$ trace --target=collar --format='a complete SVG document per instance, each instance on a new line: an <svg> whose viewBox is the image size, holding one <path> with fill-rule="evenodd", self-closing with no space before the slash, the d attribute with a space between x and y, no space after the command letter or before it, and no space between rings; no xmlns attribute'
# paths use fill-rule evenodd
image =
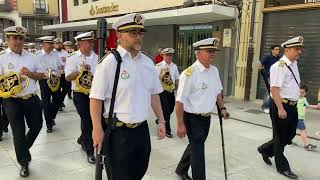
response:
<svg viewBox="0 0 320 180"><path fill-rule="evenodd" d="M129 52L124 48L120 45L119 45L117 49L117 50L122 58L124 58L126 55L130 57L131 59L132 57L130 52ZM135 58L132 59L134 59L140 56L141 54L140 50Z"/></svg>
<svg viewBox="0 0 320 180"><path fill-rule="evenodd" d="M76 54L80 57L83 56L88 57L92 57L93 53L93 51L91 51L89 56L85 56L85 55L81 53L80 49L79 49Z"/></svg>
<svg viewBox="0 0 320 180"><path fill-rule="evenodd" d="M206 70L211 70L211 66L208 67L210 68L206 68L203 64L202 65L198 59L197 59L195 63L194 63L200 70L200 72L202 72Z"/></svg>
<svg viewBox="0 0 320 180"><path fill-rule="evenodd" d="M298 61L291 62L293 61L290 61L284 54L282 58L289 67L292 63L294 66L297 62Z"/></svg>
<svg viewBox="0 0 320 180"><path fill-rule="evenodd" d="M45 52L43 48L41 51L40 51L42 55L50 55L54 52L56 51L53 50L48 53Z"/></svg>
<svg viewBox="0 0 320 180"><path fill-rule="evenodd" d="M14 52L8 47L8 48L4 50L7 54L11 54L18 55L20 54L17 54ZM25 55L27 52L27 50L26 52L23 48L21 55Z"/></svg>

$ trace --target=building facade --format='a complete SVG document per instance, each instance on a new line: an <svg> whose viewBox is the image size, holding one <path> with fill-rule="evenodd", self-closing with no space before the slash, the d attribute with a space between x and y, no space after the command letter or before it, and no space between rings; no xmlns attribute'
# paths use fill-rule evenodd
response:
<svg viewBox="0 0 320 180"><path fill-rule="evenodd" d="M22 25L28 29L27 38L27 42L35 42L40 37L44 35L48 35L48 32L44 32L42 29L42 26L55 24L59 22L59 15L58 0L0 0L0 38L5 39L3 32L3 29L13 25Z"/></svg>
<svg viewBox="0 0 320 180"><path fill-rule="evenodd" d="M122 0L107 1L105 0L74 0L66 1L60 0L60 19L62 23L54 25L44 26L43 30L60 33L65 40L72 40L78 33L97 29L97 18L105 16L108 23L108 38L107 46L113 49L117 45L115 32L111 28L112 23L116 21L119 16L129 13L136 12L142 13L146 18L145 24L147 30L142 49L152 55L155 55L159 47L172 47L176 49L176 56L174 60L177 63L179 70L183 70L195 61L194 48L193 50L192 43L201 39L212 37L216 37L220 38L220 48L222 50L217 53L217 57L214 64L220 69L220 75L224 85L224 93L231 96L234 91L235 58L237 53L236 49L238 44L238 26L237 22L238 14L237 8L216 4L211 0L197 0L185 7L185 0L163 0L159 1L141 0L132 1Z"/></svg>
<svg viewBox="0 0 320 180"><path fill-rule="evenodd" d="M243 24L241 31L242 32L240 40L239 57L237 61L237 75L242 73L242 71L251 71L251 75L240 78L237 78L235 96L243 100L247 93L249 93L250 99L261 98L266 94L265 85L256 67L257 62L264 56L270 54L270 47L273 45L279 45L288 39L297 36L303 36L305 45L302 57L298 60L299 70L302 82L303 83L309 86L309 90L308 97L312 103L317 101L317 95L320 85L320 78L319 74L320 70L320 7L320 0L248 0L244 2L247 3L248 10L248 14L242 13L242 23L247 22L246 26ZM251 23L254 25L251 45L253 46L254 54L252 59L248 58L248 48L250 44L250 38L244 27L250 27ZM253 12L251 7L255 7ZM250 22L254 19L253 23Z"/></svg>

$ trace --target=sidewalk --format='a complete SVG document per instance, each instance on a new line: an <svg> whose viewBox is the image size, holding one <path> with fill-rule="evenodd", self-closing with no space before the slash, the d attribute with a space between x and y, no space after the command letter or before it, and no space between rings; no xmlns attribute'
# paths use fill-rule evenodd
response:
<svg viewBox="0 0 320 180"><path fill-rule="evenodd" d="M44 126L40 135L31 149L32 159L30 166L30 176L25 180L94 180L94 165L87 163L86 155L76 141L80 133L80 120L71 100L66 100L66 108L64 112L58 114L57 121L57 126L55 130L52 134L47 134ZM274 165L270 166L265 165L256 149L261 144L271 138L272 133L270 129L230 119L224 122L225 144L229 180L289 180L277 173ZM175 115L172 116L172 120L174 139L157 140L153 113L151 113L148 119L152 144L152 152L148 170L143 180L179 180L174 171L187 144L187 139L179 139L175 134ZM320 180L320 169L319 164L320 156L320 152L307 152L303 148L295 146L290 146L286 148L286 154L291 164L292 170L300 176L299 180ZM224 180L221 146L221 142L219 124L216 116L212 116L210 133L206 142L206 168L207 180ZM20 168L16 162L11 133L11 128L9 134L5 134L2 142L0 142L0 180L22 180L18 174ZM264 122L269 123L268 115L262 114L257 115L244 112L253 108L259 109L258 104L237 101L227 98L227 107L231 113L231 117L242 118L257 122ZM311 141L316 145L320 146L319 141Z"/></svg>
<svg viewBox="0 0 320 180"><path fill-rule="evenodd" d="M231 115L231 118L252 123L257 124L264 126L271 127L271 120L269 114L266 114L261 110L262 100L246 101L238 100L231 97L226 97L225 102L226 100L226 106ZM317 110L309 109L309 112L306 113L306 121L305 121L307 129L308 132L310 137L316 138L320 140L320 138L315 135L315 132L320 130L320 110Z"/></svg>

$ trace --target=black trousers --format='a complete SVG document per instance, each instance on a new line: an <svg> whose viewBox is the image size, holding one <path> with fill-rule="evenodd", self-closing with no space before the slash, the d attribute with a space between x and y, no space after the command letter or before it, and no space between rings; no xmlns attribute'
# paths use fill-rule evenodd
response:
<svg viewBox="0 0 320 180"><path fill-rule="evenodd" d="M71 82L66 81L65 76L65 74L62 74L60 80L61 78L61 95L60 93L61 97L60 97L62 101L61 100L61 104L62 104L64 100L66 95L70 93L71 93Z"/></svg>
<svg viewBox="0 0 320 180"><path fill-rule="evenodd" d="M73 93L74 95L73 100L78 113L80 115L81 121L81 138L82 144L84 147L88 155L89 154L94 154L93 142L92 137L92 122L90 114L90 101L89 96L82 93L75 92Z"/></svg>
<svg viewBox="0 0 320 180"><path fill-rule="evenodd" d="M110 136L110 143L109 149L104 146L105 154L107 154L108 159L106 163L106 171L111 180L141 180L147 171L151 149L149 130L147 122L143 122L139 127L133 129L127 128L117 128L113 130ZM106 145L106 142L103 143Z"/></svg>
<svg viewBox="0 0 320 180"><path fill-rule="evenodd" d="M47 128L52 128L54 120L55 119L62 100L61 97L61 91L59 90L55 92L52 92L49 88L47 84L47 80L40 80L39 82L41 93L41 98L44 111L44 115L46 122Z"/></svg>
<svg viewBox="0 0 320 180"><path fill-rule="evenodd" d="M20 165L26 165L31 159L31 155L29 150L33 144L41 130L43 121L42 116L42 111L41 102L38 96L34 96L29 99L25 100L17 98L13 98L3 99L3 105L5 109L7 116L9 120L13 135L13 139L14 143L17 160ZM29 130L26 134L25 119L29 129Z"/></svg>
<svg viewBox="0 0 320 180"><path fill-rule="evenodd" d="M166 121L166 132L170 134L171 132L170 121L170 117L174 109L175 103L175 99L174 92L171 93L167 91L163 91L159 96L160 96L161 104L165 121Z"/></svg>
<svg viewBox="0 0 320 180"><path fill-rule="evenodd" d="M272 99L271 98L270 114L272 122L273 132L273 138L271 141L267 142L261 146L262 151L270 157L275 157L275 161L277 170L281 172L284 171L291 170L290 167L288 160L286 158L283 153L284 151L285 146L292 143L292 139L295 137L296 133L296 129L298 121L298 115L296 106L291 106L284 104L283 105L287 113L287 119L280 119L278 115L278 110L276 105Z"/></svg>
<svg viewBox="0 0 320 180"><path fill-rule="evenodd" d="M0 136L1 138L3 134L3 130L6 128L8 128L9 122L4 109L3 103L2 102L3 100L4 99L0 98Z"/></svg>
<svg viewBox="0 0 320 180"><path fill-rule="evenodd" d="M180 174L187 173L191 164L192 170L192 178L195 180L206 180L205 163L205 146L204 144L208 135L210 126L210 117L205 117L185 112L184 115L184 121L186 128L189 143L185 150L183 155L176 169L176 173Z"/></svg>

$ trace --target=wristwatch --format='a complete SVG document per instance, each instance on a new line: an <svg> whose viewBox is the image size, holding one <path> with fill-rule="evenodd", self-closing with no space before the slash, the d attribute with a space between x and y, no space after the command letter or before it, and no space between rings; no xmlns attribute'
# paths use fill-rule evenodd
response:
<svg viewBox="0 0 320 180"><path fill-rule="evenodd" d="M221 107L220 110L223 111L221 110L226 110L226 107Z"/></svg>

